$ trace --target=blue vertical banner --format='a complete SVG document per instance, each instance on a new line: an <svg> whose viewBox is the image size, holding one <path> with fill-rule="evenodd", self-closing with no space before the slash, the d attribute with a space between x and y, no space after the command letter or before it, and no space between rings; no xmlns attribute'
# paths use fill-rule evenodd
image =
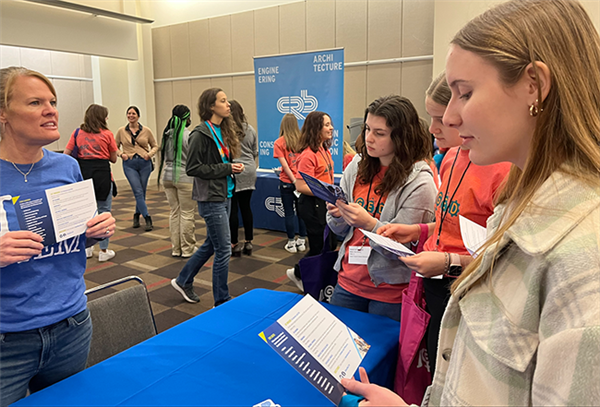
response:
<svg viewBox="0 0 600 407"><path fill-rule="evenodd" d="M321 51L261 57L254 57L257 118L259 145L259 164L261 168L269 169L281 166L279 161L273 157L273 145L279 134L280 124L284 114L291 113L295 115L301 128L307 115L313 111L322 111L329 115L334 126L333 143L330 149L334 162L334 173L341 173L343 158L343 117L344 85L344 49L334 49Z"/></svg>

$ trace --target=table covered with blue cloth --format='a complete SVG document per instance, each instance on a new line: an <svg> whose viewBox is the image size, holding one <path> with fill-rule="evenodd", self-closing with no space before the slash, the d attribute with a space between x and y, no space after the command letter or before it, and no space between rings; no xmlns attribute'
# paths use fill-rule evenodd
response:
<svg viewBox="0 0 600 407"><path fill-rule="evenodd" d="M67 379L17 402L15 406L252 406L268 399L282 406L332 406L331 402L298 373L257 335L274 322L303 297L293 293L256 289L189 320ZM391 319L324 304L334 314L372 346L362 364L366 369L372 382L391 387L397 359L399 324Z"/></svg>

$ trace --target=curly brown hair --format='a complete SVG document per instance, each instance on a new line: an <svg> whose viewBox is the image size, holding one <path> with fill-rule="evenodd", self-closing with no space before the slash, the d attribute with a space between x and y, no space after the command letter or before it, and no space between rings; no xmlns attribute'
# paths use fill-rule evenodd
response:
<svg viewBox="0 0 600 407"><path fill-rule="evenodd" d="M223 141L228 147L230 151L232 159L240 156L240 143L235 131L235 124L230 116L223 119L220 125ZM215 105L218 93L224 91L219 88L208 88L199 96L198 107L199 113L201 120L205 122L210 120L213 114L212 107Z"/></svg>
<svg viewBox="0 0 600 407"><path fill-rule="evenodd" d="M419 116L415 108L409 99L396 95L391 95L376 99L366 108L364 116L364 124L369 114L382 117L386 120L386 125L391 128L391 138L394 145L394 157L386 172L382 181L374 191L379 195L386 194L395 189L404 185L415 163L431 157L431 140L428 133L421 124ZM357 178L360 183L369 184L382 167L379 158L369 157L365 142L365 125L355 143L357 151L362 157L359 163Z"/></svg>
<svg viewBox="0 0 600 407"><path fill-rule="evenodd" d="M324 125L324 116L330 117L328 114L320 111L315 111L308 114L302 127L299 144L300 146L299 152L309 148L316 153L321 146L326 150L328 150L332 143L332 139L321 142L321 131Z"/></svg>

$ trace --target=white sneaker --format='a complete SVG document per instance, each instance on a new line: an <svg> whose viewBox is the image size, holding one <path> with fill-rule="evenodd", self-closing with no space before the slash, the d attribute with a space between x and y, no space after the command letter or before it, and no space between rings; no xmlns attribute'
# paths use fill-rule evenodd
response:
<svg viewBox="0 0 600 407"><path fill-rule="evenodd" d="M294 240L288 240L288 241L285 247L283 248L287 251L291 253L296 253L297 251L296 241Z"/></svg>
<svg viewBox="0 0 600 407"><path fill-rule="evenodd" d="M107 261L115 257L116 253L112 250L107 250L106 252L102 251L99 252L99 256L98 260L101 262Z"/></svg>
<svg viewBox="0 0 600 407"><path fill-rule="evenodd" d="M304 292L303 285L302 281L295 276L294 272L295 268L291 268L286 270L286 274L289 279L298 287L298 289Z"/></svg>
<svg viewBox="0 0 600 407"><path fill-rule="evenodd" d="M306 249L306 239L304 238L298 238L296 241L297 250L300 252L304 252Z"/></svg>
<svg viewBox="0 0 600 407"><path fill-rule="evenodd" d="M92 245L91 247L89 247L85 249L86 253L86 258L90 258L94 256L93 255L94 250Z"/></svg>

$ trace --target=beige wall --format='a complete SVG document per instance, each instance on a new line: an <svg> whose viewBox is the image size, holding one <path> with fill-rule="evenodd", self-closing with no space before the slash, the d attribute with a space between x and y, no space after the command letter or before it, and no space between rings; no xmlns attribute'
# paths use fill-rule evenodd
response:
<svg viewBox="0 0 600 407"><path fill-rule="evenodd" d="M445 60L449 44L454 35L466 23L476 16L494 5L503 2L498 0L461 1L439 0L435 0L434 41L434 60L433 73L436 75L445 69ZM596 0L580 1L586 9L599 32L600 32L600 1Z"/></svg>
<svg viewBox="0 0 600 407"><path fill-rule="evenodd" d="M58 52L0 45L0 68L12 66L24 66L42 73L50 78L56 90L59 110L59 131L61 135L59 140L47 146L49 150L63 150L66 146L72 133L82 122L85 111L89 105L94 102L91 61L89 56Z"/></svg>
<svg viewBox="0 0 600 407"><path fill-rule="evenodd" d="M194 125L200 122L195 106L202 89L215 86L223 88L229 97L237 99L243 105L251 124L256 126L256 114L253 70L253 56L257 56L345 47L345 63L425 55L431 55L433 51L433 26L434 0L375 1L357 0L310 0L283 5L151 29L155 79L248 72L248 75L160 82L155 83L157 123L166 124L173 106L181 102L193 108ZM362 117L366 105L379 96L398 93L410 98L421 114L425 116L423 95L431 79L432 61L365 66L345 67L344 123L349 123L351 117Z"/></svg>

